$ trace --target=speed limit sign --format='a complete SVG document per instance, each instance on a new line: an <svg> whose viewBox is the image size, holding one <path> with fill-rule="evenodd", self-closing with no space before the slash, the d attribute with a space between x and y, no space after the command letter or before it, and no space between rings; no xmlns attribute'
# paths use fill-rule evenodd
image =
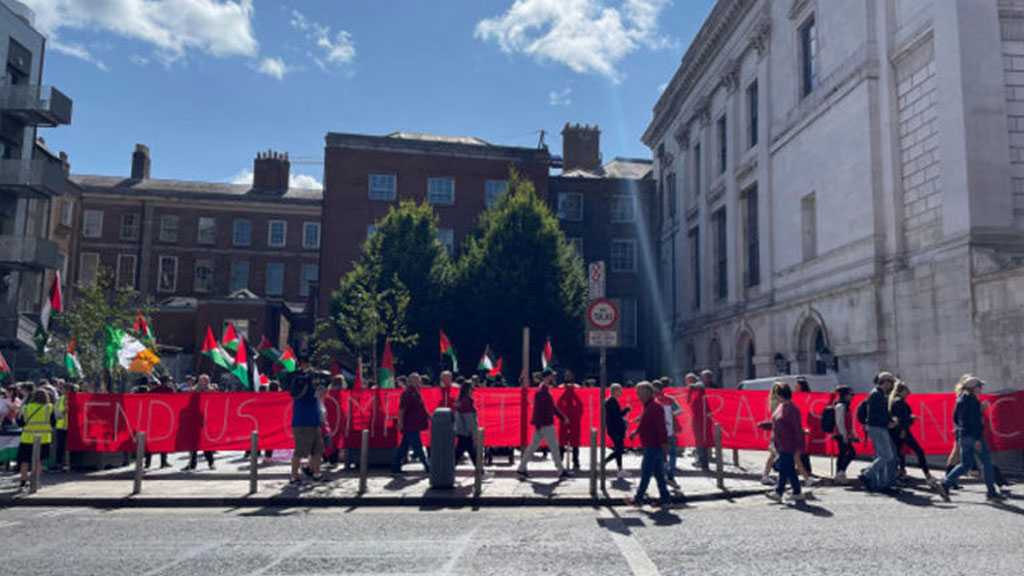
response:
<svg viewBox="0 0 1024 576"><path fill-rule="evenodd" d="M593 330L611 330L615 328L619 318L618 308L611 300L602 298L593 301L589 306L587 312L588 322Z"/></svg>

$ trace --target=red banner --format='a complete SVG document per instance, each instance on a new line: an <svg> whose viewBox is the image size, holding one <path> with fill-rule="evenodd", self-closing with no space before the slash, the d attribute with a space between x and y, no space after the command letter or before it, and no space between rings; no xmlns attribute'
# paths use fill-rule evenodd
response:
<svg viewBox="0 0 1024 576"><path fill-rule="evenodd" d="M71 450L109 452L133 450L135 432L145 432L147 449L152 452L178 452L194 450L248 450L251 431L258 431L260 449L292 448L291 422L292 402L288 393L208 393L168 394L72 394L69 400L69 445ZM678 446L712 445L714 424L721 426L723 448L767 449L768 434L756 425L768 418L768 393L753 391L685 389L676 388L666 391L682 408L675 421ZM401 391L394 390L332 392L325 397L326 420L324 431L335 447L359 447L362 430L369 430L371 448L387 448L397 445L396 422ZM520 445L520 423L530 418L535 390L528 390L528 412L522 414L520 388L480 388L474 392L479 424L485 430L485 445L507 447ZM953 442L952 415L955 399L952 394L916 394L907 398L917 418L912 430L927 454L948 454ZM1024 391L1011 394L982 397L987 404L988 438L993 450L1024 449ZM568 420L558 424L560 439L568 444L589 445L591 428L599 429L600 407L599 391L594 388L574 389L575 398L563 399L564 389L553 390L554 401L567 412ZM794 400L804 416L810 454L830 454L836 448L821 428L821 414L828 402L828 393L797 393ZM627 417L631 430L642 410L633 389L626 389L619 403L631 409ZM440 404L453 405L454 397L444 403L440 389L432 388L421 392L430 413ZM866 441L866 433L855 423L856 435ZM851 413L863 399L859 394L854 401ZM862 441L857 451L864 452L868 446ZM423 441L429 443L429 432L424 432Z"/></svg>

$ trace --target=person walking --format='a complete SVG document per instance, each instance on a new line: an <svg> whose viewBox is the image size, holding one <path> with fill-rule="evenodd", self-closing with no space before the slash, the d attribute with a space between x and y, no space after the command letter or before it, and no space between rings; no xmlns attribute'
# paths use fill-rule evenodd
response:
<svg viewBox="0 0 1024 576"><path fill-rule="evenodd" d="M535 396L531 422L534 427L534 432L531 442L522 455L522 459L516 473L523 478L528 478L528 464L542 441L546 441L550 450L552 458L560 478L569 477L569 473L563 466L555 429L554 420L556 416L564 423L566 418L555 404L549 388L554 385L554 371L548 368L543 371L543 376Z"/></svg>
<svg viewBox="0 0 1024 576"><path fill-rule="evenodd" d="M200 375L196 382L195 386L192 391L199 393L206 393L216 391L217 387L211 381L209 375L204 373ZM187 471L192 471L196 470L198 461L198 451L191 451L189 457L189 462L185 469ZM215 469L215 452L211 451L204 451L203 456L207 463L210 470Z"/></svg>
<svg viewBox="0 0 1024 576"><path fill-rule="evenodd" d="M454 461L457 465L463 453L467 453L474 467L477 463L476 445L474 439L478 427L477 412L472 395L474 384L470 380L459 389L459 395L455 405L455 422L454 427L456 438L456 445Z"/></svg>
<svg viewBox="0 0 1024 576"><path fill-rule="evenodd" d="M425 472L430 473L430 466L423 447L421 433L429 427L429 416L420 392L420 387L422 380L419 374L413 373L408 377L406 386L401 395L399 405L399 412L397 422L398 431L401 435L401 441L394 454L391 467L391 472L396 475L401 474L402 464L411 448L414 457L420 460L423 465Z"/></svg>
<svg viewBox="0 0 1024 576"><path fill-rule="evenodd" d="M177 389L171 376L167 375L159 379L159 384L150 389L149 393L164 394L171 394L175 393ZM162 451L159 455L161 469L170 467L168 460L168 453ZM150 468L152 461L152 452L146 451L144 464L146 469Z"/></svg>
<svg viewBox="0 0 1024 576"><path fill-rule="evenodd" d="M623 469L622 460L625 450L625 440L627 429L626 415L631 411L629 407L622 408L619 400L622 395L622 386L618 383L613 383L610 388L610 396L605 402L605 412L606 430L613 443L613 452L605 458L604 464L614 460L617 466L617 479L624 479L626 475Z"/></svg>
<svg viewBox="0 0 1024 576"><path fill-rule="evenodd" d="M945 501L949 501L949 490L963 474L971 470L975 465L975 456L982 464L982 473L986 488L988 500L1000 500L1005 497L996 489L995 476L990 453L984 434L982 406L977 396L984 384L981 380L969 374L965 374L960 380L960 389L953 413L953 420L961 458L959 463L945 478L939 485L940 494Z"/></svg>
<svg viewBox="0 0 1024 576"><path fill-rule="evenodd" d="M321 430L322 417L320 397L322 393L315 381L307 359L303 359L298 370L289 375L286 386L293 403L292 432L294 440L294 449L291 462L290 484L297 485L301 482L302 461L308 459L308 473L314 481L322 481L321 464L324 446Z"/></svg>
<svg viewBox="0 0 1024 576"><path fill-rule="evenodd" d="M706 401L702 400L694 404L691 398L690 404L693 408L692 420L696 446L694 450L694 465L706 471L710 469L710 450L708 445L707 430ZM704 370L702 379L693 373L687 374L684 380L691 394L703 394L708 388L707 383L711 382L713 386L713 374L708 370Z"/></svg>
<svg viewBox="0 0 1024 576"><path fill-rule="evenodd" d="M22 407L20 420L22 425L22 429L16 458L19 469L20 479L19 490L24 489L28 483L30 470L35 474L40 474L42 470L34 470L32 459L34 442L37 437L41 443L40 468L49 456L49 449L52 441L53 429L55 422L55 411L49 394L44 390L40 388L31 393L29 402Z"/></svg>
<svg viewBox="0 0 1024 576"><path fill-rule="evenodd" d="M666 481L672 487L678 488L678 484L675 478L677 454L676 434L679 428L676 420L682 409L676 400L667 395L666 390L669 381L666 377L652 382L655 392L655 401L663 408L666 426L667 438L666 450L667 454Z"/></svg>
<svg viewBox="0 0 1024 576"><path fill-rule="evenodd" d="M775 463L777 459L777 453L774 446L774 443L770 441L768 445L768 456L764 465L761 483L768 486L774 485L776 481L771 478L771 472L774 468ZM774 414L781 401L778 393L780 388L783 383L779 381L773 383L769 394L768 403L768 412L769 418Z"/></svg>
<svg viewBox="0 0 1024 576"><path fill-rule="evenodd" d="M641 381L636 387L636 393L643 407L638 428L631 434L631 438L639 436L643 452L640 483L634 496L627 500L637 506L642 506L646 496L646 491L653 476L658 486L661 507L668 507L671 502L664 469L665 463L665 449L668 439L664 408L655 401L655 389L648 381Z"/></svg>
<svg viewBox="0 0 1024 576"><path fill-rule="evenodd" d="M846 386L840 386L835 389L831 405L834 411L835 427L832 436L837 446L836 472L834 478L834 483L846 483L846 471L849 465L856 457L856 452L852 444L858 441L853 432L853 419L851 414L850 405L852 398L852 389Z"/></svg>
<svg viewBox="0 0 1024 576"><path fill-rule="evenodd" d="M782 382L777 382L779 403L768 422L764 426L772 431L772 440L777 456L776 467L778 471L778 480L774 491L767 494L769 498L777 502L782 500L787 483L791 486L793 501L804 501L805 495L801 489L800 480L796 468L796 462L799 455L804 449L805 439L800 410L792 403L792 392L789 386Z"/></svg>
<svg viewBox="0 0 1024 576"><path fill-rule="evenodd" d="M571 452L572 467L575 472L581 468L579 458L582 432L582 421L584 410L583 403L577 392L579 385L567 379L562 385L562 393L556 404L559 410L565 417L559 429L559 444L564 452Z"/></svg>
<svg viewBox="0 0 1024 576"><path fill-rule="evenodd" d="M891 373L884 371L877 374L874 381L875 386L867 399L866 429L875 451L876 457L868 467L860 474L859 479L864 487L869 491L889 491L895 479L898 462L889 429L895 426L888 410L888 397L892 390L896 380Z"/></svg>
<svg viewBox="0 0 1024 576"><path fill-rule="evenodd" d="M911 393L909 388L903 381L898 381L894 386L889 399L889 411L896 424L890 431L899 465L898 479L905 480L906 473L906 463L902 447L906 447L913 451L917 458L918 464L925 476L926 481L930 486L934 486L935 482L931 474L924 451L910 429L917 419L906 399Z"/></svg>

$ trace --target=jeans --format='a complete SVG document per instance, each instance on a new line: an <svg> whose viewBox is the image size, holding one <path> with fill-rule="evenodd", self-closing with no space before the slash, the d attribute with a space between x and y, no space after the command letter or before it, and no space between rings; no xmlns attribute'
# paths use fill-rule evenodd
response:
<svg viewBox="0 0 1024 576"><path fill-rule="evenodd" d="M670 437L668 441L667 456L667 462L666 479L674 481L675 476L678 451L675 437Z"/></svg>
<svg viewBox="0 0 1024 576"><path fill-rule="evenodd" d="M984 439L980 440L981 448L976 453L974 444L979 440L969 436L961 436L958 440L961 453L961 461L946 477L943 483L947 489L957 482L958 478L973 468L975 464L975 454L981 462L984 480L986 484L988 495L996 494L994 471L988 446Z"/></svg>
<svg viewBox="0 0 1024 576"><path fill-rule="evenodd" d="M428 460L424 452L421 436L419 431L403 433L399 447L395 451L392 462L391 471L396 474L401 472L402 462L405 458L411 448L414 457L419 459L423 464L425 471L429 472L430 469Z"/></svg>
<svg viewBox="0 0 1024 576"><path fill-rule="evenodd" d="M546 441L551 451L551 455L556 468L560 474L564 472L564 468L561 456L554 425L549 425L535 428L532 440L522 456L522 459L518 471L523 473L527 472L528 463L539 446L542 440Z"/></svg>
<svg viewBox="0 0 1024 576"><path fill-rule="evenodd" d="M844 439L840 434L834 437L837 444L838 450L836 466L837 473L845 473L849 464L856 458L856 452L853 447L852 443Z"/></svg>
<svg viewBox="0 0 1024 576"><path fill-rule="evenodd" d="M872 463L863 473L868 490L883 490L889 488L895 479L898 463L891 437L887 428L874 426L868 426L867 431L875 450L876 456Z"/></svg>
<svg viewBox="0 0 1024 576"><path fill-rule="evenodd" d="M795 464L794 453L784 453L780 452L778 454L775 466L778 471L778 478L775 491L780 496L784 493L787 482L791 485L793 494L797 495L801 494L801 487Z"/></svg>
<svg viewBox="0 0 1024 576"><path fill-rule="evenodd" d="M646 491L653 475L657 483L660 499L664 503L670 502L670 496L666 481L664 468L665 462L665 451L660 447L654 447L652 448L644 448L641 471L641 479L635 497L637 503L642 502L646 495Z"/></svg>

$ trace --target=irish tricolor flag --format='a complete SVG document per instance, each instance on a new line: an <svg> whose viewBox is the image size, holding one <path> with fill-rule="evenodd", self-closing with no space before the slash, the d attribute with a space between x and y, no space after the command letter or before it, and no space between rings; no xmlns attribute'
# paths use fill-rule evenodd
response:
<svg viewBox="0 0 1024 576"><path fill-rule="evenodd" d="M12 371L1 351L0 353L0 382L2 382L13 379L12 375Z"/></svg>
<svg viewBox="0 0 1024 576"><path fill-rule="evenodd" d="M456 352L446 334L441 329L440 334L440 355L443 357L449 355L452 366L452 371L458 373L458 366Z"/></svg>
<svg viewBox="0 0 1024 576"><path fill-rule="evenodd" d="M112 369L116 364L131 372L144 373L148 374L152 372L154 366L160 362L159 357L136 338L121 329L108 325L106 329L107 335L106 354L107 366Z"/></svg>
<svg viewBox="0 0 1024 576"><path fill-rule="evenodd" d="M553 351L550 336L546 341L545 345L541 353L541 361L542 369L546 370L552 367L553 359Z"/></svg>
<svg viewBox="0 0 1024 576"><path fill-rule="evenodd" d="M390 339L386 339L383 352L381 365L378 374L379 388L386 389L395 388L394 367L394 361L390 343Z"/></svg>
<svg viewBox="0 0 1024 576"><path fill-rule="evenodd" d="M232 352L237 351L239 344L239 338L236 329L232 323L228 323L223 333L221 341L221 346L225 349Z"/></svg>
<svg viewBox="0 0 1024 576"><path fill-rule="evenodd" d="M77 341L72 337L67 346L64 361L67 374L69 379L77 380L83 378L83 372L81 364L77 356Z"/></svg>
<svg viewBox="0 0 1024 576"><path fill-rule="evenodd" d="M232 366L232 360L225 350L218 344L213 334L212 329L208 326L205 338L202 346L201 353L209 358L215 364L226 370L231 370Z"/></svg>

